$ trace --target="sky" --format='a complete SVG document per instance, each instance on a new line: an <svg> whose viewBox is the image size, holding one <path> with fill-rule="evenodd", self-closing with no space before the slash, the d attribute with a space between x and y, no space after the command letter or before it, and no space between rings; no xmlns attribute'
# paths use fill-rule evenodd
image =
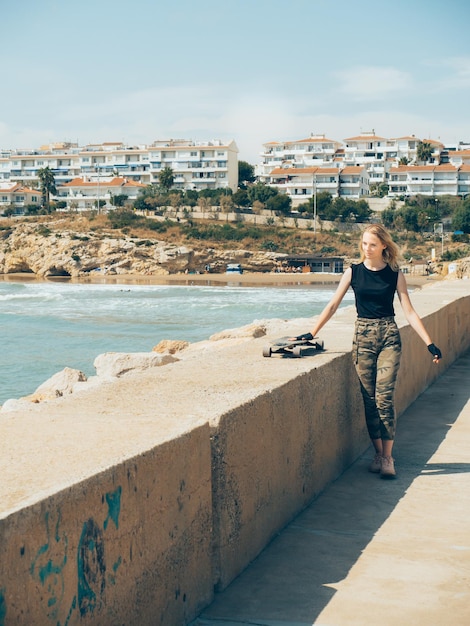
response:
<svg viewBox="0 0 470 626"><path fill-rule="evenodd" d="M470 8L469 0L235 0L20 0L2 0L0 6L1 59L0 80L0 149L34 149L53 142L97 143L122 141L130 145L150 144L156 140L176 139L236 141L240 159L256 165L264 142L291 141L319 134L336 141L374 130L377 135L388 138L412 135L449 144L470 140Z"/></svg>

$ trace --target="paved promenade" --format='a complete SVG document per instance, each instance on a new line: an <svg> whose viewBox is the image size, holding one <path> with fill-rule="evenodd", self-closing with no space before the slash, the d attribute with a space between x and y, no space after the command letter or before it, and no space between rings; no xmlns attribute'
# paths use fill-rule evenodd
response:
<svg viewBox="0 0 470 626"><path fill-rule="evenodd" d="M196 619L193 626L373 626L469 626L470 619L470 352L467 352L400 417L394 453L398 475L397 480L387 481L366 471L371 455L370 451L356 462L305 511L290 523L251 565Z"/></svg>

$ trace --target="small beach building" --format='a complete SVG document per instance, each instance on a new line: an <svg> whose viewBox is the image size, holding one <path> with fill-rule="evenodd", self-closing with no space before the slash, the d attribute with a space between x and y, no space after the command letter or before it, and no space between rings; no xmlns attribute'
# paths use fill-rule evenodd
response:
<svg viewBox="0 0 470 626"><path fill-rule="evenodd" d="M342 257L307 255L301 255L289 256L284 259L285 266L288 271L323 273L334 273L336 274L343 273L344 269L344 260Z"/></svg>

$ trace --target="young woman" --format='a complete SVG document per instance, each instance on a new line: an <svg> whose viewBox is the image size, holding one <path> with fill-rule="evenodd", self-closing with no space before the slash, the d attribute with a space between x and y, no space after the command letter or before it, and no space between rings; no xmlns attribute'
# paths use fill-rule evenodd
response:
<svg viewBox="0 0 470 626"><path fill-rule="evenodd" d="M297 338L312 339L335 313L350 286L354 290L357 314L352 354L362 393L368 432L375 450L375 456L369 468L371 472L378 473L384 478L394 478L396 474L392 453L396 424L393 398L401 353L401 340L394 316L393 300L396 291L407 320L426 345L433 358L434 363L438 363L442 356L441 351L435 346L410 301L405 278L398 266L398 248L383 225L375 224L364 228L360 242L361 262L353 265L345 271L334 295L318 318L311 332Z"/></svg>

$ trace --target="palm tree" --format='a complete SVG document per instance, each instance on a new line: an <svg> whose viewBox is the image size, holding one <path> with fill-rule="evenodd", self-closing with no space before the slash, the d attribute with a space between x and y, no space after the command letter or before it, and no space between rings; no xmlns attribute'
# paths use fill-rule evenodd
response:
<svg viewBox="0 0 470 626"><path fill-rule="evenodd" d="M48 213L50 208L50 196L51 194L55 195L57 192L54 175L52 171L49 167L45 167L38 170L37 174L40 184L40 189L42 196L44 206Z"/></svg>
<svg viewBox="0 0 470 626"><path fill-rule="evenodd" d="M417 160L424 163L428 162L430 160L434 150L432 145L428 142L424 141L418 143L417 148Z"/></svg>
<svg viewBox="0 0 470 626"><path fill-rule="evenodd" d="M159 182L160 186L167 194L172 187L174 183L174 174L172 168L166 165L161 172L159 176Z"/></svg>

